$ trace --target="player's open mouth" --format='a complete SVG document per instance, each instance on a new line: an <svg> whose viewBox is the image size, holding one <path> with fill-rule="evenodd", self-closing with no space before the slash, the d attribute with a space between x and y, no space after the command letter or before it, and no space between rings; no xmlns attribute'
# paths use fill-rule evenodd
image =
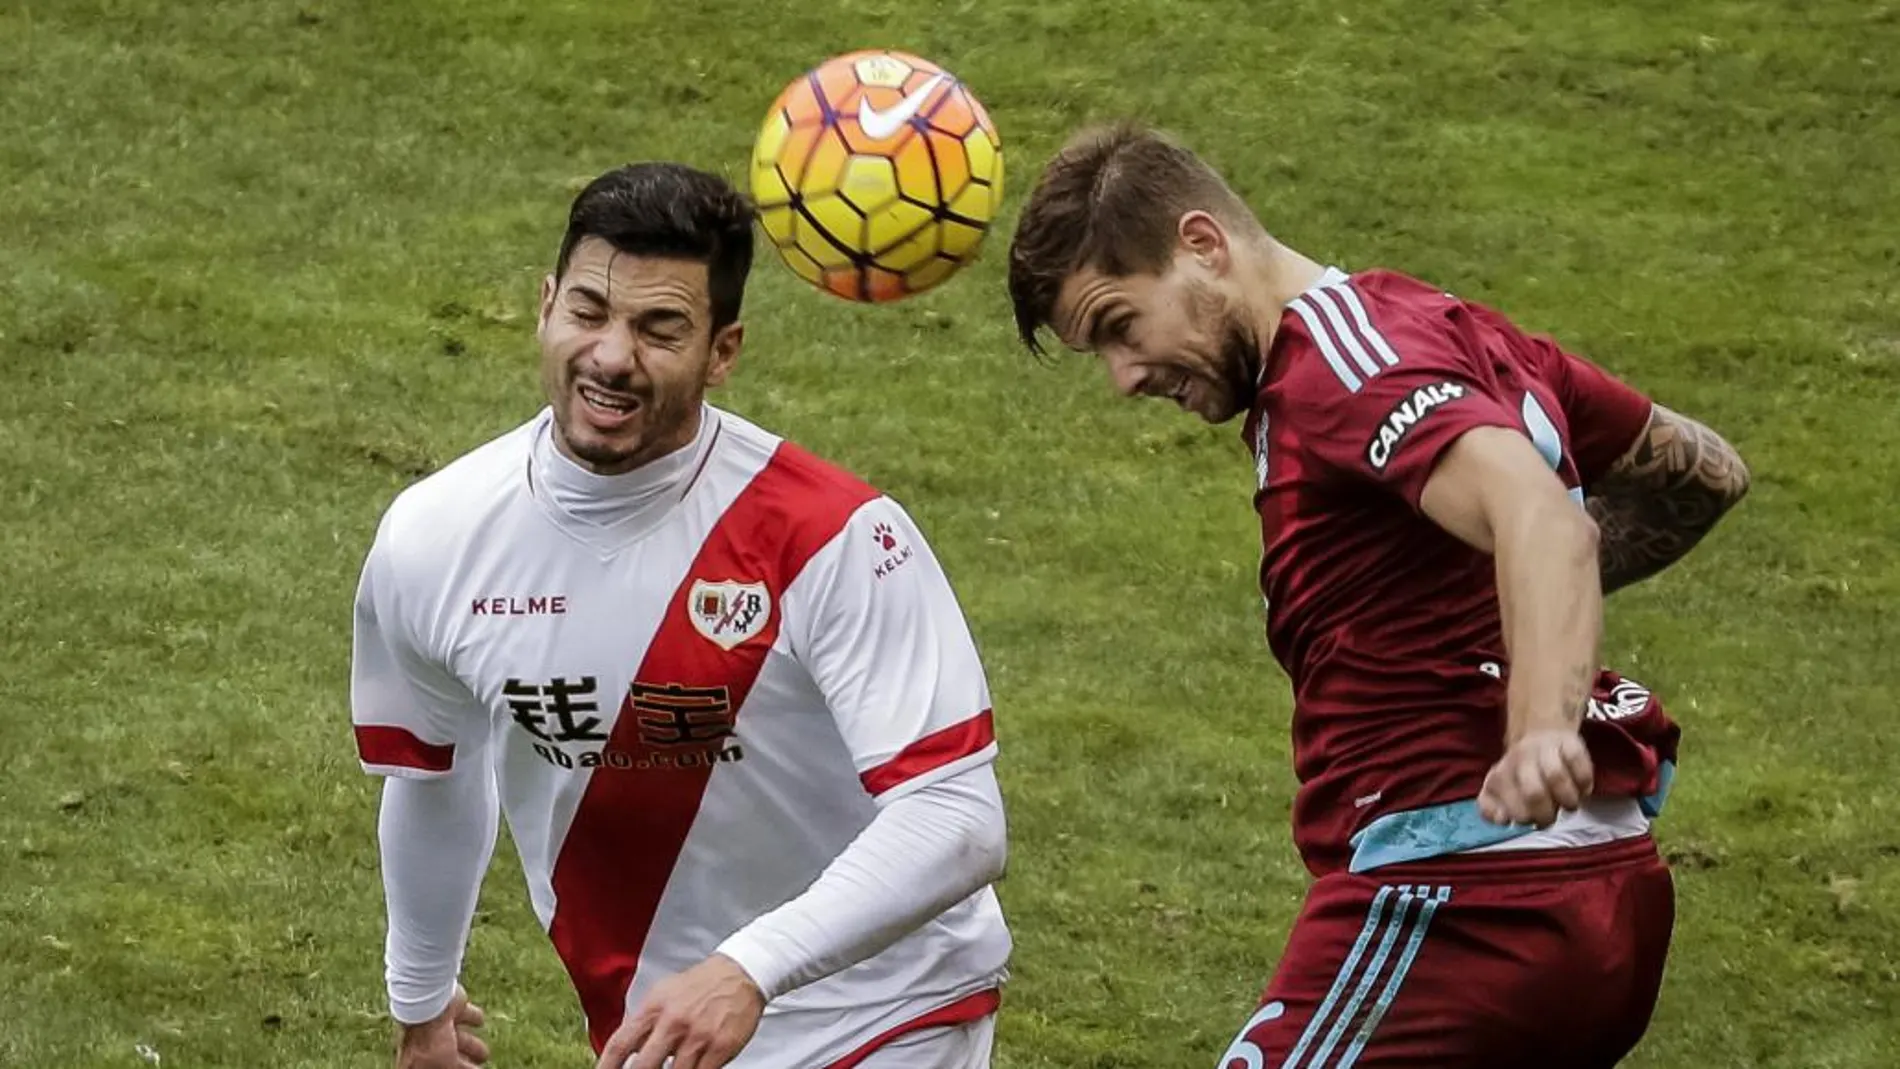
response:
<svg viewBox="0 0 1900 1069"><path fill-rule="evenodd" d="M639 398L606 391L587 383L580 383L576 390L587 405L609 418L623 417L636 411L640 406Z"/></svg>

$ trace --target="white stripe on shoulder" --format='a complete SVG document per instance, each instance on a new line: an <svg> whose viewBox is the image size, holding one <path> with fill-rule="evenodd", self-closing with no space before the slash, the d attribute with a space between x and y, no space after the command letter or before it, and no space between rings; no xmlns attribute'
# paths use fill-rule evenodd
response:
<svg viewBox="0 0 1900 1069"><path fill-rule="evenodd" d="M1348 391L1355 393L1361 389L1362 384L1357 375L1353 372L1332 340L1319 312L1312 307L1305 295L1291 301L1288 306L1301 318L1311 336L1329 365Z"/></svg>
<svg viewBox="0 0 1900 1069"><path fill-rule="evenodd" d="M1338 306L1332 290L1325 288L1308 291L1307 297L1314 306L1322 310L1341 344L1350 354L1368 379L1378 374L1381 368Z"/></svg>
<svg viewBox="0 0 1900 1069"><path fill-rule="evenodd" d="M1396 366L1399 362L1399 356L1371 321L1369 315L1350 281L1346 281L1329 288L1338 294L1350 311L1363 339L1367 341L1387 366Z"/></svg>

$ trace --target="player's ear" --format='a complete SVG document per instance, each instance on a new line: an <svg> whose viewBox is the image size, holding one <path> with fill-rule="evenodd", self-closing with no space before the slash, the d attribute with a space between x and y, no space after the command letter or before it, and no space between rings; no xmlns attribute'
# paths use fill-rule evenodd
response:
<svg viewBox="0 0 1900 1069"><path fill-rule="evenodd" d="M1208 212L1196 209L1185 213L1179 218L1177 230L1182 252L1192 257L1205 269L1217 276L1226 274L1229 264L1229 242L1224 227Z"/></svg>
<svg viewBox="0 0 1900 1069"><path fill-rule="evenodd" d="M557 279L552 273L544 277L541 290L537 322L537 332L545 330L552 313L554 301L558 286Z"/></svg>
<svg viewBox="0 0 1900 1069"><path fill-rule="evenodd" d="M722 385L733 369L743 344L743 323L735 321L717 330L712 338L711 355L706 377L706 386L715 387Z"/></svg>

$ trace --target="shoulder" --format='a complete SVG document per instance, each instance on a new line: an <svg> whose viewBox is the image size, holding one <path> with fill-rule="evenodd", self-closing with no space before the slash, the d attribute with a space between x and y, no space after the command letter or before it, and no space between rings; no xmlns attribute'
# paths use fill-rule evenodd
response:
<svg viewBox="0 0 1900 1069"><path fill-rule="evenodd" d="M715 410L721 422L720 434L726 439L724 463L755 471L743 495L762 518L785 530L835 532L865 504L883 497L880 491L857 475L791 441L731 413Z"/></svg>
<svg viewBox="0 0 1900 1069"><path fill-rule="evenodd" d="M398 493L384 512L379 526L376 549L398 575L407 575L434 562L446 560L481 529L487 516L521 492L531 442L544 417L539 416L473 449Z"/></svg>
<svg viewBox="0 0 1900 1069"><path fill-rule="evenodd" d="M1291 300L1279 326L1284 337L1275 339L1272 380L1263 393L1291 409L1326 409L1368 391L1376 381L1397 371L1462 363L1463 350L1453 322L1457 299L1419 280L1397 272L1374 270L1343 277L1335 275Z"/></svg>

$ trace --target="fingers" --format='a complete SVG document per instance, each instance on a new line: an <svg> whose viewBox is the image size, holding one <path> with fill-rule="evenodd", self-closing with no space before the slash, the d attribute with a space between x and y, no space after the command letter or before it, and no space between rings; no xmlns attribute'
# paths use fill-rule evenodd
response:
<svg viewBox="0 0 1900 1069"><path fill-rule="evenodd" d="M707 1058L706 1044L698 1037L687 1036L674 1052L670 1069L710 1069L713 1063Z"/></svg>
<svg viewBox="0 0 1900 1069"><path fill-rule="evenodd" d="M722 1069L737 1052L738 1046L728 1037L696 1031L690 1023L682 1019L671 1019L661 1015L644 1039L636 1043L638 1058L625 1065L625 1069L663 1069L671 1056L670 1069ZM618 1069L619 1063L611 1063Z"/></svg>
<svg viewBox="0 0 1900 1069"><path fill-rule="evenodd" d="M595 1069L622 1069L643 1045L652 1029L655 1015L644 1004L624 1021L603 1047Z"/></svg>
<svg viewBox="0 0 1900 1069"><path fill-rule="evenodd" d="M467 1063L460 1046L461 1037L454 1025L443 1015L424 1024L404 1026L397 1043L395 1065L401 1069L462 1069Z"/></svg>
<svg viewBox="0 0 1900 1069"><path fill-rule="evenodd" d="M671 1069L723 1069L739 1051L740 1047L732 1042L731 1037L717 1034L702 1034L686 1031L681 1033L673 1048Z"/></svg>
<svg viewBox="0 0 1900 1069"><path fill-rule="evenodd" d="M1555 817L1540 817L1544 811L1551 808L1549 796L1535 764L1526 761L1521 751L1512 750L1489 771L1479 797L1480 814L1487 820L1498 825L1547 824Z"/></svg>
<svg viewBox="0 0 1900 1069"><path fill-rule="evenodd" d="M662 1016L638 1045L639 1053L636 1060L627 1065L625 1069L663 1069L669 1055L675 1055L683 1025Z"/></svg>
<svg viewBox="0 0 1900 1069"><path fill-rule="evenodd" d="M1520 790L1520 800L1525 808L1523 814L1527 821L1540 828L1546 827L1555 820L1558 810L1558 791L1568 785L1568 775L1563 772L1560 759L1555 759L1556 774L1562 783L1554 781L1551 775L1554 756L1547 751L1539 749L1526 754L1517 764L1516 780Z"/></svg>
<svg viewBox="0 0 1900 1069"><path fill-rule="evenodd" d="M1568 741L1563 749L1567 766L1584 799L1594 791L1594 770L1587 746L1578 738Z"/></svg>
<svg viewBox="0 0 1900 1069"><path fill-rule="evenodd" d="M1571 764L1571 747L1560 744L1539 750L1538 764L1542 779L1557 807L1567 811L1576 809L1581 806L1587 791L1585 784L1586 778L1577 775Z"/></svg>
<svg viewBox="0 0 1900 1069"><path fill-rule="evenodd" d="M1511 748L1487 776L1478 799L1480 814L1494 824L1529 824L1539 828L1549 827L1561 812L1578 810L1594 788L1593 767L1586 747L1580 738L1572 736L1525 741Z"/></svg>
<svg viewBox="0 0 1900 1069"><path fill-rule="evenodd" d="M446 1014L452 1022L457 1052L464 1065L485 1066L490 1056L488 1045L472 1031L485 1024L485 1010L470 1001L464 988L458 983Z"/></svg>
<svg viewBox="0 0 1900 1069"><path fill-rule="evenodd" d="M1487 775L1478 798L1478 804L1481 816L1490 823L1502 825L1512 823L1508 805L1501 782L1504 765L1501 760Z"/></svg>
<svg viewBox="0 0 1900 1069"><path fill-rule="evenodd" d="M621 1069L628 1063L636 1049L627 1028L624 1024L621 1029L617 1030L603 1048L596 1062L595 1069Z"/></svg>
<svg viewBox="0 0 1900 1069"><path fill-rule="evenodd" d="M489 1048L481 1038L469 1032L457 1031L457 1051L464 1060L478 1066L486 1064L490 1056Z"/></svg>

